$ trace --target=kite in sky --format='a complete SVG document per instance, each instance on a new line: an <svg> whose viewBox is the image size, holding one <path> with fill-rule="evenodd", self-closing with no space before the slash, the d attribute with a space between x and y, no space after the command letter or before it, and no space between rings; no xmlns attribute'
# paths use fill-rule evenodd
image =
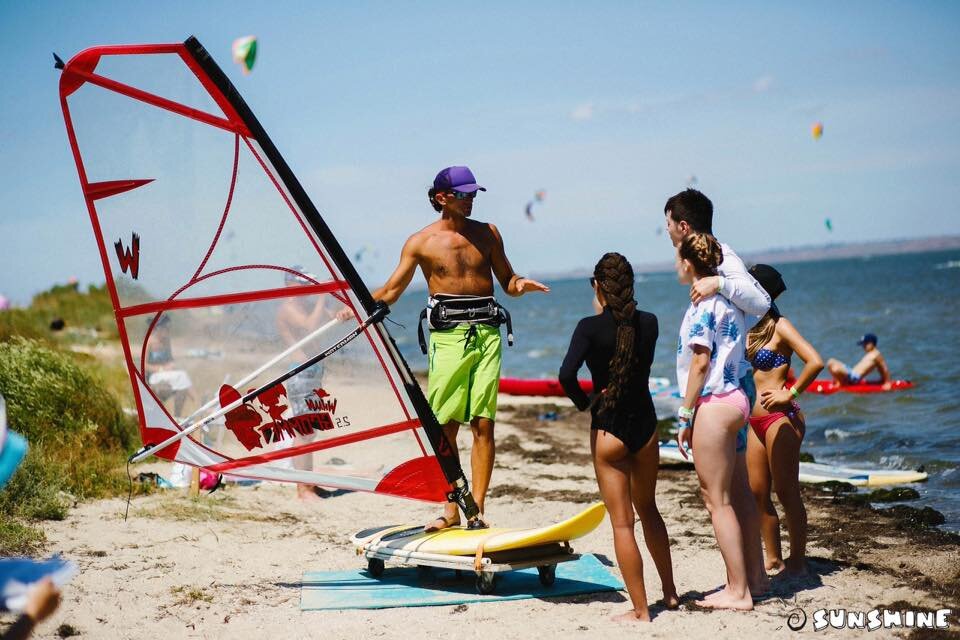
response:
<svg viewBox="0 0 960 640"><path fill-rule="evenodd" d="M814 123L811 127L811 132L812 136L816 141L822 137L824 127L822 123L818 121Z"/></svg>
<svg viewBox="0 0 960 640"><path fill-rule="evenodd" d="M257 38L254 36L245 36L234 40L232 47L232 53L234 62L241 65L244 74L249 74L252 70L255 63L257 52Z"/></svg>
<svg viewBox="0 0 960 640"><path fill-rule="evenodd" d="M540 203L544 200L546 196L546 192L543 190L539 190L535 192L533 200L527 203L525 207L525 214L530 221L534 221L533 208L536 204Z"/></svg>

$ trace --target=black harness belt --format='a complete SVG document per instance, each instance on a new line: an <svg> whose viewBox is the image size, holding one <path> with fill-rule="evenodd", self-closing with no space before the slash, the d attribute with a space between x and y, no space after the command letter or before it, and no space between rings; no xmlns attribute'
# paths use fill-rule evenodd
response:
<svg viewBox="0 0 960 640"><path fill-rule="evenodd" d="M506 324L508 345L513 346L512 320L509 311L497 302L493 296L480 296L437 294L428 299L427 307L421 312L418 324L418 338L421 349L424 354L428 352L422 323L426 319L430 330L441 330L450 329L461 324L484 324L494 327Z"/></svg>

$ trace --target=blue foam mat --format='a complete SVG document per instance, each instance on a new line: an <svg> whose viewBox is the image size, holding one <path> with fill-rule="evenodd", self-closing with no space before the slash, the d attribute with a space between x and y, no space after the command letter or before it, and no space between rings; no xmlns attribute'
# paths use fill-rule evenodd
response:
<svg viewBox="0 0 960 640"><path fill-rule="evenodd" d="M398 607L454 605L464 603L483 602L564 596L588 593L613 591L625 589L623 583L609 572L594 555L585 555L575 561L561 563L556 566L556 582L550 587L541 586L536 568L497 573L496 592L490 595L479 595L476 590L474 571L465 569L458 578L453 570L433 568L426 574L415 568L388 564L381 578L373 578L366 570L332 571L309 571L304 573L301 594L300 610L374 609Z"/></svg>

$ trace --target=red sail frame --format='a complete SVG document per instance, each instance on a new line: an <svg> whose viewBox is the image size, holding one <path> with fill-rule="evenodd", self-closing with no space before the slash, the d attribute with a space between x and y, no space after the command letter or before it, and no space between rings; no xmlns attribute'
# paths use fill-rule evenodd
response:
<svg viewBox="0 0 960 640"><path fill-rule="evenodd" d="M147 339L164 311L282 298L288 291L281 288L192 297L185 295L189 288L227 270L202 273L214 250L230 209L241 141L260 165L291 213L295 216L334 279L327 281L312 281L305 293L330 293L353 311L359 323L373 312L374 303L365 284L278 151L229 80L194 37L180 44L95 47L79 53L64 66L60 84L60 97L68 135L104 269L136 401L143 444L155 445L173 433L168 429L148 425L139 389L151 391L143 376ZM100 225L95 202L148 185L154 179L150 176L118 176L112 181L89 182L71 116L67 98L87 83L236 135L233 175L229 193L215 237L192 278L166 299L143 304L123 306L114 281L109 248ZM379 323L362 332L383 369L406 419L399 422L344 437L297 445L278 453L232 458L218 453L220 461L207 467L242 475L244 469L270 460L341 445L376 435L411 430L424 456L400 465L381 481L376 491L423 500L444 501L452 488L464 494L466 483L459 461L448 444L416 381L385 328ZM99 63L104 56L149 55L174 53L190 70L226 117L197 109L95 73ZM124 320L131 316L155 313L138 359L133 355ZM180 441L159 453L162 458L174 459L180 446ZM284 269L274 265L238 265L230 270L254 268ZM189 437L191 445L215 453L198 440ZM173 425L180 428L175 419L164 410ZM429 442L419 437L421 427Z"/></svg>

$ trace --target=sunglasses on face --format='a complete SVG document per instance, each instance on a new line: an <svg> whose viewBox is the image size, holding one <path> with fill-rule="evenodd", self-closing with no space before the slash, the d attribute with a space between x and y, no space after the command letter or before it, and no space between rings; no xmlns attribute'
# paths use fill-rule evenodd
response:
<svg viewBox="0 0 960 640"><path fill-rule="evenodd" d="M455 191L448 192L457 200L465 200L474 199L476 196L476 192L470 192L470 193Z"/></svg>
<svg viewBox="0 0 960 640"><path fill-rule="evenodd" d="M596 285L596 278L594 277L590 277L589 280L591 287L595 287Z"/></svg>

